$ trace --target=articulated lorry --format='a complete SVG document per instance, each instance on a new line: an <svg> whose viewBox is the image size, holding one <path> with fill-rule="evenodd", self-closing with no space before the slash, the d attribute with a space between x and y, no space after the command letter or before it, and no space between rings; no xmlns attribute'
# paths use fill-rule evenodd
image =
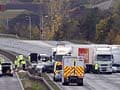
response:
<svg viewBox="0 0 120 90"><path fill-rule="evenodd" d="M101 72L112 73L112 67L113 59L113 55L111 49L112 48L108 46L110 45L74 45L73 50L72 56L80 56L84 58L84 61L86 65L86 72Z"/></svg>
<svg viewBox="0 0 120 90"><path fill-rule="evenodd" d="M85 69L84 71L84 60L80 57L65 56L64 55L62 62L63 63L62 68L62 84L64 85L68 85L70 83L77 83L79 85L83 85L83 81L84 73Z"/></svg>

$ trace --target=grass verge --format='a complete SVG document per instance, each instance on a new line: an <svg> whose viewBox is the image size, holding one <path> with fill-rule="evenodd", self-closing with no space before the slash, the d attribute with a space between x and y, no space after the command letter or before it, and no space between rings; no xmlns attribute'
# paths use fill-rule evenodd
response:
<svg viewBox="0 0 120 90"><path fill-rule="evenodd" d="M44 77L44 78L54 90L60 90L60 89L54 82L53 84L53 80L52 82L46 73L44 73L43 72L42 77Z"/></svg>
<svg viewBox="0 0 120 90"><path fill-rule="evenodd" d="M19 72L18 74L22 82L23 86L25 89L26 90L49 90L45 84L41 81L39 80L40 81L36 80L29 78L29 77L26 72Z"/></svg>

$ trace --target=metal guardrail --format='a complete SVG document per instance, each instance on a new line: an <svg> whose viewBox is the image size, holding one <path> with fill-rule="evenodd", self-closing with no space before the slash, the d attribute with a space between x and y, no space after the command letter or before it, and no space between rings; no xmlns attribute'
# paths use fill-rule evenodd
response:
<svg viewBox="0 0 120 90"><path fill-rule="evenodd" d="M51 88L51 85L42 77L36 76L31 74L27 71L28 76L33 79L43 81L45 84L49 89L50 90L54 90L52 86ZM15 60L15 56L19 54L9 51L1 50L0 48L1 54L5 55L9 54L8 58L10 55L10 58L13 62ZM19 80L21 88L23 89L21 90L24 90L24 88L21 81ZM19 77L18 75L17 77ZM29 64L29 63L28 62L28 64ZM17 74L16 73L16 75L17 75Z"/></svg>
<svg viewBox="0 0 120 90"><path fill-rule="evenodd" d="M1 34L0 32L0 37L12 38L16 38L19 39L19 36L18 35L8 34Z"/></svg>
<svg viewBox="0 0 120 90"><path fill-rule="evenodd" d="M54 90L53 87L51 87L47 81L42 77L37 76L30 74L27 70L27 73L30 78L38 80L43 81L50 90Z"/></svg>

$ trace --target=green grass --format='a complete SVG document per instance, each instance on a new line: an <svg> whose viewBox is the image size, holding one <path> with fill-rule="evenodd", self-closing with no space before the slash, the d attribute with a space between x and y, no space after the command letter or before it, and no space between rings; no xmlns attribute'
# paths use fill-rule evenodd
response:
<svg viewBox="0 0 120 90"><path fill-rule="evenodd" d="M34 80L28 77L28 76L25 72L22 72L18 73L18 74L23 84L23 86L25 89L26 90L49 90L45 84L41 81L40 80L38 81L39 80Z"/></svg>
<svg viewBox="0 0 120 90"><path fill-rule="evenodd" d="M60 89L57 85L53 83L53 80L52 82L46 73L44 73L43 72L42 77L44 77L44 78L50 85L54 90L60 90Z"/></svg>

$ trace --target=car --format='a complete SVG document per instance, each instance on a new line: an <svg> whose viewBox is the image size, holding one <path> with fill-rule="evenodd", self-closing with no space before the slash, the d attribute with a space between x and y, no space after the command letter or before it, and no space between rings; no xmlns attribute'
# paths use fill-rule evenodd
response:
<svg viewBox="0 0 120 90"><path fill-rule="evenodd" d="M38 59L39 59L38 62L39 63L43 62L42 63L42 64L44 67L43 68L45 72L53 72L53 69L54 65L49 55L45 54L39 54Z"/></svg>
<svg viewBox="0 0 120 90"><path fill-rule="evenodd" d="M13 68L13 66L11 62L5 62L1 64L1 74L2 76L6 75L13 76L13 71L14 73Z"/></svg>
<svg viewBox="0 0 120 90"><path fill-rule="evenodd" d="M113 64L112 67L112 72L116 72L114 73L120 72L120 64Z"/></svg>

